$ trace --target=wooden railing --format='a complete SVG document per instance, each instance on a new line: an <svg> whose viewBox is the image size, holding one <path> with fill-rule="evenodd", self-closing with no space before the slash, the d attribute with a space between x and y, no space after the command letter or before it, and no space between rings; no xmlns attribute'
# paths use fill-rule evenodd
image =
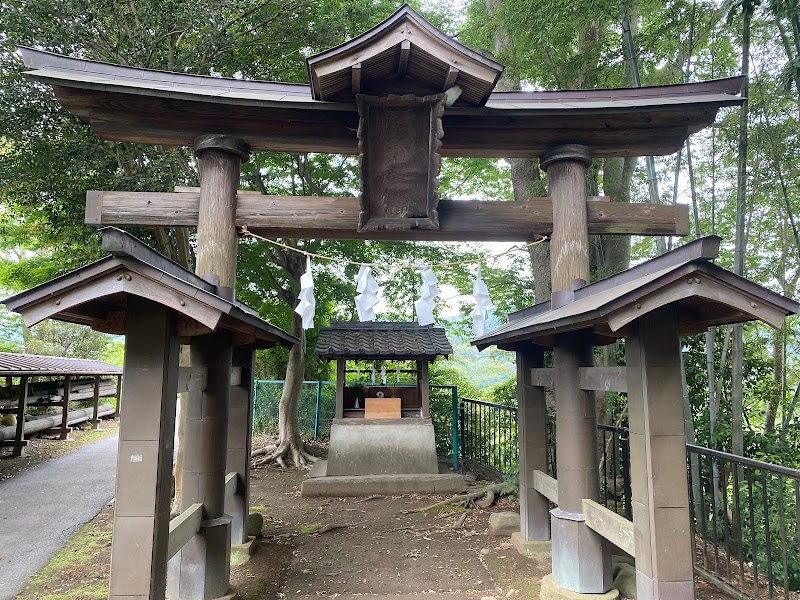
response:
<svg viewBox="0 0 800 600"><path fill-rule="evenodd" d="M611 510L592 500L582 499L582 510L586 525L591 529L630 555L635 557L634 530L633 523ZM533 488L554 504L558 504L558 481L540 470L533 470Z"/></svg>
<svg viewBox="0 0 800 600"><path fill-rule="evenodd" d="M203 504L199 503L195 503L170 521L167 560L171 559L178 552L199 532L202 521ZM229 472L225 478L225 494L226 498L233 495L238 492L239 480L238 473L234 472Z"/></svg>

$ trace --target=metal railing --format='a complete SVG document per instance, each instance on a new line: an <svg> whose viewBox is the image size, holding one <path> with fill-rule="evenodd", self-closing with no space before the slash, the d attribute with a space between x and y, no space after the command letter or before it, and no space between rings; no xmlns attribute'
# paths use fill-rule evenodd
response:
<svg viewBox="0 0 800 600"><path fill-rule="evenodd" d="M696 542L695 565L697 572L735 597L754 599L767 598L800 598L800 496L800 470L780 466L694 445L688 444L690 504Z"/></svg>
<svg viewBox="0 0 800 600"><path fill-rule="evenodd" d="M515 406L509 406L461 397L459 409L459 425L461 456L464 461L476 463L501 475L510 475L516 472L518 465L517 410Z"/></svg>
<svg viewBox="0 0 800 600"><path fill-rule="evenodd" d="M601 499L604 506L623 516L628 520L632 520L630 465L630 450L628 429L609 425L597 424L602 451L600 455L600 470L601 478L600 485Z"/></svg>

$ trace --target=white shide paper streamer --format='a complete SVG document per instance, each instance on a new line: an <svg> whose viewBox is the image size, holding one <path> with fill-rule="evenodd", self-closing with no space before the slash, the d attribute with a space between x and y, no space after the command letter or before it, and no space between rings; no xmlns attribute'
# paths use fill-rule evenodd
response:
<svg viewBox="0 0 800 600"><path fill-rule="evenodd" d="M415 303L418 325L429 325L434 323L433 311L435 306L434 300L439 294L439 290L437 286L438 280L431 268L426 265L422 265L422 285L420 289L420 297Z"/></svg>
<svg viewBox="0 0 800 600"><path fill-rule="evenodd" d="M481 276L481 267L479 262L476 278L473 285L473 296L476 304L471 314L473 321L473 334L476 336L482 336L485 332L487 310L493 307L487 287Z"/></svg>
<svg viewBox="0 0 800 600"><path fill-rule="evenodd" d="M298 306L295 308L295 312L301 316L303 329L312 329L314 326L315 302L314 293L314 283L312 271L311 258L308 256L306 272L300 278L301 287Z"/></svg>
<svg viewBox="0 0 800 600"><path fill-rule="evenodd" d="M356 296L355 302L360 322L374 321L376 317L375 315L374 308L379 302L378 295L379 286L373 276L371 267L362 264L356 278L358 295Z"/></svg>

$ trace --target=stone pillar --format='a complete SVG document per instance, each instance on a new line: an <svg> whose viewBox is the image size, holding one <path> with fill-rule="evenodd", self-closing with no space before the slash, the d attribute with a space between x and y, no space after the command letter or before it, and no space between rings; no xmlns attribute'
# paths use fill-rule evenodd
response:
<svg viewBox="0 0 800 600"><path fill-rule="evenodd" d="M539 347L531 345L516 350L518 420L519 460L519 493L521 524L520 536L523 541L550 541L550 524L549 503L547 499L533 488L533 471L538 470L547 473L547 408L544 388L531 385L531 369L543 367L543 350Z"/></svg>
<svg viewBox="0 0 800 600"><path fill-rule="evenodd" d="M599 500L599 479L596 440L596 414L593 394L580 389L579 367L593 366L593 348L591 336L587 331L558 335L554 348L558 489L558 507L551 511L553 580L558 587L584 594L601 594L608 591L612 584L610 557L605 540L585 526L582 510L582 499ZM552 307L557 307L571 301L570 292L576 280L589 281L589 249L587 216L586 169L591 163L591 153L586 146L570 144L553 148L541 157L541 167L548 172L548 190L553 203L553 231L551 242Z"/></svg>
<svg viewBox="0 0 800 600"><path fill-rule="evenodd" d="M120 421L109 599L161 600L165 597L166 574L170 516L171 485L179 348L179 341L174 332L174 313L169 309L146 299L130 295L127 302L124 393L127 410L125 419Z"/></svg>
<svg viewBox="0 0 800 600"><path fill-rule="evenodd" d="M246 522L249 512L249 493L250 459L252 439L253 407L253 374L254 352L253 346L239 346L233 349L233 366L241 368L241 380L239 385L230 387L230 407L228 423L227 450L227 473L236 472L238 476L237 493L225 499L225 513L232 517L231 544L242 544L248 541Z"/></svg>
<svg viewBox="0 0 800 600"><path fill-rule="evenodd" d="M190 366L207 369L206 390L198 392L189 392L185 419L183 481L181 504L182 513L194 503L203 504L203 519L200 530L170 562L170 583L168 593L170 598L182 600L208 600L226 595L229 587L231 531L232 517L225 514L225 482L228 449L227 442L232 355L230 332L217 332L193 338L190 347Z"/></svg>
<svg viewBox="0 0 800 600"><path fill-rule="evenodd" d="M690 600L695 598L692 558L694 547L690 522L683 407L681 399L681 364L677 306L669 306L650 313L638 320L636 333L626 339L632 487L632 501L635 535L637 598L641 600Z"/></svg>

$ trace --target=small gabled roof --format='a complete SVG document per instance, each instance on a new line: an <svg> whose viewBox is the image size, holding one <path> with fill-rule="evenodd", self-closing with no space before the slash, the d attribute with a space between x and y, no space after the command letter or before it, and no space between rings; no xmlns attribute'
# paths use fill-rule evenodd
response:
<svg viewBox="0 0 800 600"><path fill-rule="evenodd" d="M96 360L4 352L0 352L0 376L34 376L57 375L122 375L123 371L121 367L97 360Z"/></svg>
<svg viewBox="0 0 800 600"><path fill-rule="evenodd" d="M444 329L430 326L421 326L414 322L333 322L330 327L320 329L315 349L315 353L326 359L342 358L356 360L427 360L432 362L436 357L452 355L453 351Z"/></svg>
<svg viewBox="0 0 800 600"><path fill-rule="evenodd" d="M308 58L307 65L312 95L315 100L353 101L357 93L377 95L412 93L421 96L444 92L456 85L461 88L460 103L473 106L484 106L503 70L504 66L464 46L432 25L405 3L400 9L380 24L343 44Z"/></svg>
<svg viewBox="0 0 800 600"><path fill-rule="evenodd" d="M781 327L785 316L799 312L800 304L709 262L717 256L720 237L708 236L620 273L579 289L566 297L567 303L559 305L559 298L529 308L509 316L509 322L472 342L480 349L493 345L506 349L514 349L518 344L530 342L552 348L556 334L579 330L592 329L596 345L605 345L629 334L631 323L647 313L670 304L677 304L680 310L679 329L681 334L701 333L710 326L760 320L775 328Z"/></svg>
<svg viewBox="0 0 800 600"><path fill-rule="evenodd" d="M87 325L99 331L124 335L127 296L131 294L150 299L178 312L178 336L189 337L223 329L232 332L234 345L253 344L262 349L281 345L290 347L299 342L297 338L259 318L255 310L243 304L223 297L216 286L195 275L147 246L135 237L115 228L104 228L102 232L104 249L111 255L4 300L8 309L19 313L28 327L48 318Z"/></svg>

